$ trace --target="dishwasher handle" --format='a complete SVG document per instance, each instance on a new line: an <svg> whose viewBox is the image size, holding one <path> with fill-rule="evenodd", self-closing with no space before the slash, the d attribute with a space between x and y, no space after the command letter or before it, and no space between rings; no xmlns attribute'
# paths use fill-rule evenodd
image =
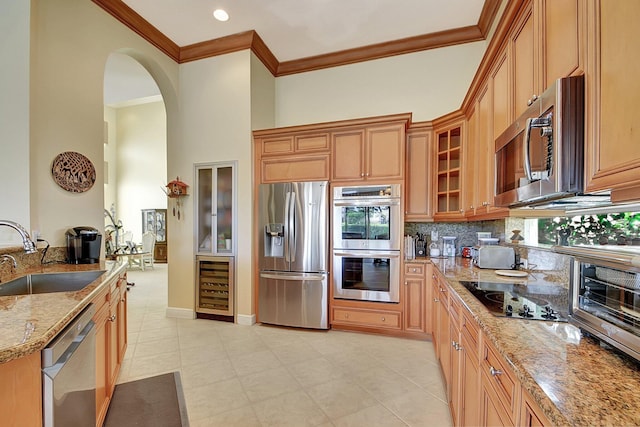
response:
<svg viewBox="0 0 640 427"><path fill-rule="evenodd" d="M47 376L53 380L60 372L65 365L74 355L85 341L94 338L95 334L95 324L92 320L87 323L85 327L75 338L60 356L51 366L45 367L42 370L43 374ZM46 349L42 351L44 359L44 352Z"/></svg>

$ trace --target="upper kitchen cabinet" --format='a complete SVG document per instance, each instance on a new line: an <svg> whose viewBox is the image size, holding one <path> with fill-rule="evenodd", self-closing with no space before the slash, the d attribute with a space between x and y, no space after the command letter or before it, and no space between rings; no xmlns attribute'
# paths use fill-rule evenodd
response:
<svg viewBox="0 0 640 427"><path fill-rule="evenodd" d="M512 66L511 74L513 78L513 116L507 123L520 116L532 101L558 78L584 73L584 22L583 16L585 2L578 0L530 0L522 7L511 30L509 38L509 53ZM505 128L497 128L496 131L499 135Z"/></svg>
<svg viewBox="0 0 640 427"><path fill-rule="evenodd" d="M196 235L197 253L203 255L230 255L234 253L236 205L236 162L223 162L219 163L197 164L195 168L197 197L196 202Z"/></svg>
<svg viewBox="0 0 640 427"><path fill-rule="evenodd" d="M339 182L374 180L381 180L392 181L404 179L405 145L407 119L386 123L374 124L366 126L336 130L332 132L332 181Z"/></svg>
<svg viewBox="0 0 640 427"><path fill-rule="evenodd" d="M259 183L270 183L296 181L329 180L330 164L329 158L330 144L330 137L327 131L312 131L297 130L274 131L254 131L254 139L256 159L256 169L259 173Z"/></svg>
<svg viewBox="0 0 640 427"><path fill-rule="evenodd" d="M436 151L436 168L435 172L436 200L434 217L435 221L458 221L464 219L464 211L462 201L462 144L465 119L457 112L441 120L434 122L434 127Z"/></svg>
<svg viewBox="0 0 640 427"><path fill-rule="evenodd" d="M433 221L433 216L431 198L433 163L433 146L432 142L433 134L433 130L430 123L413 123L407 132L405 191L405 221Z"/></svg>
<svg viewBox="0 0 640 427"><path fill-rule="evenodd" d="M595 191L613 189L612 200L619 201L638 199L640 191L640 133L637 128L640 121L640 110L637 104L640 99L640 82L637 77L640 66L640 28L637 19L640 14L640 2L633 0L602 1L588 1L587 19L589 23L588 34L588 51L593 54L588 56L585 100L586 128L586 191ZM627 195L623 198L618 197L618 193Z"/></svg>

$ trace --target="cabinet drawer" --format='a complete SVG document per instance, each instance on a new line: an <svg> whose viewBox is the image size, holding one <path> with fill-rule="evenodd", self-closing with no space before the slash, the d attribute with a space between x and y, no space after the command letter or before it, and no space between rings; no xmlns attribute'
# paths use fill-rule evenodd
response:
<svg viewBox="0 0 640 427"><path fill-rule="evenodd" d="M477 355L479 351L478 347L479 345L479 329L478 325L472 315L466 309L462 308L461 325L461 332L463 336L467 339L470 345L467 346L468 351L470 351L475 355Z"/></svg>
<svg viewBox="0 0 640 427"><path fill-rule="evenodd" d="M333 308L333 323L350 324L364 326L370 326L395 329L400 329L401 325L401 318L400 313L396 312L386 311L337 308Z"/></svg>
<svg viewBox="0 0 640 427"><path fill-rule="evenodd" d="M453 293L450 297L449 311L451 322L455 325L457 329L460 329L461 319L460 311L462 307L460 302Z"/></svg>
<svg viewBox="0 0 640 427"><path fill-rule="evenodd" d="M419 276L423 276L425 271L425 264L411 263L407 264L405 264L405 273L406 275Z"/></svg>
<svg viewBox="0 0 640 427"><path fill-rule="evenodd" d="M504 359L488 342L484 341L482 345L481 362L481 369L488 383L493 389L499 397L500 402L503 404L504 408L510 415L512 419L516 419L517 411L519 385Z"/></svg>

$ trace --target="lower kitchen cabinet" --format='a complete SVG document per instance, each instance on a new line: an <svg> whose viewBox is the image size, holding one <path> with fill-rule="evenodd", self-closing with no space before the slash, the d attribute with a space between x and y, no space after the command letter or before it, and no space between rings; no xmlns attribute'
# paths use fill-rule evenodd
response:
<svg viewBox="0 0 640 427"><path fill-rule="evenodd" d="M332 320L332 325L341 326L352 326L365 328L379 329L383 328L385 329L400 330L402 326L402 320L401 313L398 311L343 307L333 307L331 316Z"/></svg>
<svg viewBox="0 0 640 427"><path fill-rule="evenodd" d="M553 425L542 413L537 404L533 400L533 399L527 391L523 389L522 392L522 405L520 409L520 421L519 425L522 427L549 427Z"/></svg>
<svg viewBox="0 0 640 427"><path fill-rule="evenodd" d="M224 316L231 319L234 315L234 257L225 257L197 256L197 290L196 311L197 315L205 315L201 317L216 316Z"/></svg>
<svg viewBox="0 0 640 427"><path fill-rule="evenodd" d="M404 267L404 285L403 296L404 324L403 329L407 332L419 334L425 334L429 332L427 322L428 318L426 314L427 308L426 303L427 283L427 279L430 275L432 267L431 263L407 263Z"/></svg>
<svg viewBox="0 0 640 427"><path fill-rule="evenodd" d="M126 272L113 279L109 286L105 287L102 292L94 298L93 303L97 309L93 319L96 325L96 426L102 426L114 391L117 378L127 346L127 289Z"/></svg>
<svg viewBox="0 0 640 427"><path fill-rule="evenodd" d="M1 425L9 427L37 427L42 425L42 405L41 352L35 352L29 355L0 364L0 409Z"/></svg>

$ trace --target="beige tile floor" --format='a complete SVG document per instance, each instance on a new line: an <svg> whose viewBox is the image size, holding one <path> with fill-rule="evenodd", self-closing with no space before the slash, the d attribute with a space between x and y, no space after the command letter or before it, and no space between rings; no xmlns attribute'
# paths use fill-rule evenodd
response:
<svg viewBox="0 0 640 427"><path fill-rule="evenodd" d="M167 294L167 265L156 264L154 270L129 271L129 281L137 283L128 293L129 344L118 381L125 382L173 371L180 371L191 427L211 426L240 427L263 426L450 426L451 422L440 373L431 343L420 341L337 331L314 331L258 325L246 326L207 320L190 320L166 318Z"/></svg>

